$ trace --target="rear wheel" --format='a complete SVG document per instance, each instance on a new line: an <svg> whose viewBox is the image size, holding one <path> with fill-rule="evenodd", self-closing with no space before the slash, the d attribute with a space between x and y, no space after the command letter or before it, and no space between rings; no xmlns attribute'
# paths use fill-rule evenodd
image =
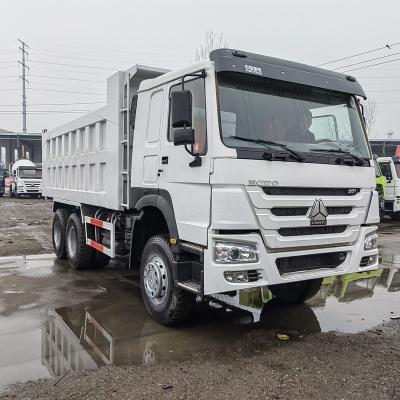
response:
<svg viewBox="0 0 400 400"><path fill-rule="evenodd" d="M146 308L153 319L165 325L170 325L179 323L188 319L195 303L196 296L190 293L175 287L173 276L173 255L170 247L166 239L162 236L153 236L148 241L144 249L141 261L140 276L142 294Z"/></svg>
<svg viewBox="0 0 400 400"><path fill-rule="evenodd" d="M86 245L85 232L84 227L80 219L76 213L72 213L68 219L66 230L66 247L67 257L72 268L73 268L78 270L88 268L91 266L93 259L95 250L90 247Z"/></svg>
<svg viewBox="0 0 400 400"><path fill-rule="evenodd" d="M57 209L54 215L53 221L52 232L53 245L54 251L58 259L67 259L66 244L66 230L69 213L66 209Z"/></svg>
<svg viewBox="0 0 400 400"><path fill-rule="evenodd" d="M308 299L314 297L319 290L322 284L323 279L312 279L314 280L309 280L276 285L272 285L268 287L276 299L285 304L297 304L302 303Z"/></svg>

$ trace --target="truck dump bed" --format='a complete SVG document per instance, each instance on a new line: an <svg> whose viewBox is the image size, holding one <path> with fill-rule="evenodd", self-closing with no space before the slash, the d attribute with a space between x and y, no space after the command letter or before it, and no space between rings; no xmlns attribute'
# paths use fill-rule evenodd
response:
<svg viewBox="0 0 400 400"><path fill-rule="evenodd" d="M154 78L168 71L161 69L137 65L124 72L118 72L107 79L107 105L101 108L50 131L43 136L43 195L63 202L75 204L86 204L116 210L131 208L129 192L133 131L129 124L129 111L133 96L137 93L140 84L143 80Z"/></svg>

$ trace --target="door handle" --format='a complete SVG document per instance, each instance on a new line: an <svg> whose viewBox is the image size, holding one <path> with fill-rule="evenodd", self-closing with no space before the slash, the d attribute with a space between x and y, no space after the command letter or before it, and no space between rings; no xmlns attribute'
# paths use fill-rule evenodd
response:
<svg viewBox="0 0 400 400"><path fill-rule="evenodd" d="M163 156L161 160L161 164L168 164L169 158L168 160L168 156Z"/></svg>

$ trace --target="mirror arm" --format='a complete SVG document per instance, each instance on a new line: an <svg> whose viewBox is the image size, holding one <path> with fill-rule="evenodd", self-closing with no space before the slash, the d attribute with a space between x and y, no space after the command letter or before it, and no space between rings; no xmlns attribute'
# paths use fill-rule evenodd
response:
<svg viewBox="0 0 400 400"><path fill-rule="evenodd" d="M204 69L197 73L187 74L183 75L182 80L182 90L184 90L184 82L186 77L193 77L204 78L206 77L206 73Z"/></svg>

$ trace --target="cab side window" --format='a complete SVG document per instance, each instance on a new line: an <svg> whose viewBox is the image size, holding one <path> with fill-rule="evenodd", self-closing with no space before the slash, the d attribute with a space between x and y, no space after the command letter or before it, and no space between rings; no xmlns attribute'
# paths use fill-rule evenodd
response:
<svg viewBox="0 0 400 400"><path fill-rule="evenodd" d="M185 90L190 90L192 97L193 112L192 117L192 127L195 132L195 142L192 147L192 151L201 155L207 154L207 140L206 117L205 92L205 80L202 78L197 78L185 82ZM169 125L168 140L172 142L173 141L174 133L178 128L173 128L169 117ZM171 92L182 90L182 86L180 83L171 87Z"/></svg>

